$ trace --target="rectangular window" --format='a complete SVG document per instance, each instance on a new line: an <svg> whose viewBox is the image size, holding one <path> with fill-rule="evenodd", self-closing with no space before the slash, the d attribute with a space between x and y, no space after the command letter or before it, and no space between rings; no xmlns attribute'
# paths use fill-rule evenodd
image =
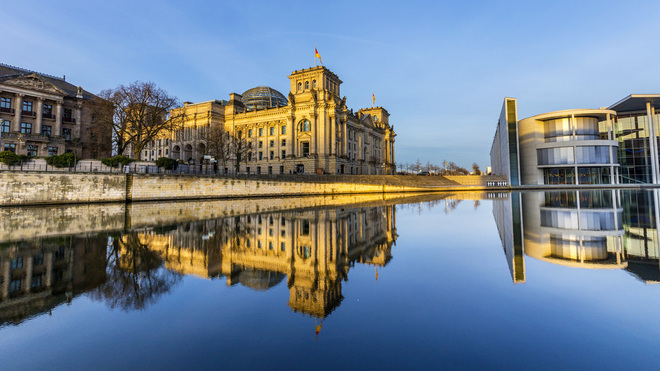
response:
<svg viewBox="0 0 660 371"><path fill-rule="evenodd" d="M17 269L19 269L23 267L23 260L22 256L17 256L11 260L11 268L12 270Z"/></svg>
<svg viewBox="0 0 660 371"><path fill-rule="evenodd" d="M269 148L270 146L271 148L274 147L274 140L270 140L269 144Z"/></svg>
<svg viewBox="0 0 660 371"><path fill-rule="evenodd" d="M0 100L0 108L5 112L11 112L11 107L12 99L7 97L1 97Z"/></svg>
<svg viewBox="0 0 660 371"><path fill-rule="evenodd" d="M259 128L258 131L259 129L259 137L263 136L263 128Z"/></svg>
<svg viewBox="0 0 660 371"><path fill-rule="evenodd" d="M280 246L281 250L281 251L285 251L286 250L285 246L286 248L285 242L281 242Z"/></svg>
<svg viewBox="0 0 660 371"><path fill-rule="evenodd" d="M281 142L281 146L284 147L286 146L286 139L282 139Z"/></svg>
<svg viewBox="0 0 660 371"><path fill-rule="evenodd" d="M49 118L53 117L52 116L52 105L46 104L44 104L43 107L43 116Z"/></svg>
<svg viewBox="0 0 660 371"><path fill-rule="evenodd" d="M8 133L10 130L10 121L8 120L3 120L0 132L4 133Z"/></svg>
<svg viewBox="0 0 660 371"><path fill-rule="evenodd" d="M274 127L270 127L270 134L271 136L274 135L275 131L275 128Z"/></svg>
<svg viewBox="0 0 660 371"><path fill-rule="evenodd" d="M274 158L274 151L270 151L269 156L270 160L273 160Z"/></svg>
<svg viewBox="0 0 660 371"><path fill-rule="evenodd" d="M258 147L261 148L263 148L263 141L259 141L258 143Z"/></svg>
<svg viewBox="0 0 660 371"><path fill-rule="evenodd" d="M5 143L4 147L4 151L10 151L15 153L16 151L16 144L14 143Z"/></svg>
<svg viewBox="0 0 660 371"><path fill-rule="evenodd" d="M43 264L44 259L44 255L42 254L37 255L33 256L33 266L35 266L35 267Z"/></svg>
<svg viewBox="0 0 660 371"><path fill-rule="evenodd" d="M42 125L41 132L42 134L47 136L51 136L52 131L52 127L48 125Z"/></svg>
<svg viewBox="0 0 660 371"><path fill-rule="evenodd" d="M258 152L258 159L261 160L263 159L263 152Z"/></svg>
<svg viewBox="0 0 660 371"><path fill-rule="evenodd" d="M65 128L63 128L62 131L62 136L65 140L70 141L71 139L71 129Z"/></svg>
<svg viewBox="0 0 660 371"><path fill-rule="evenodd" d="M309 156L309 142L302 142L301 145L301 149L302 157L306 157Z"/></svg>
<svg viewBox="0 0 660 371"><path fill-rule="evenodd" d="M32 113L33 103L29 101L23 101L23 105L22 110L24 113Z"/></svg>
<svg viewBox="0 0 660 371"><path fill-rule="evenodd" d="M281 129L281 133L282 135L286 134L286 126L282 126Z"/></svg>
<svg viewBox="0 0 660 371"><path fill-rule="evenodd" d="M12 280L10 286L10 292L12 293L19 292L21 289L21 279L15 279L17 280Z"/></svg>
<svg viewBox="0 0 660 371"><path fill-rule="evenodd" d="M29 123L22 122L20 126L20 132L23 134L31 134L32 130L32 125L33 124Z"/></svg>
<svg viewBox="0 0 660 371"><path fill-rule="evenodd" d="M33 275L32 277L31 284L31 288L37 288L42 286L42 275L38 274L40 275Z"/></svg>
<svg viewBox="0 0 660 371"><path fill-rule="evenodd" d="M48 148L48 156L54 156L58 154L58 147L50 146Z"/></svg>
<svg viewBox="0 0 660 371"><path fill-rule="evenodd" d="M249 129L248 132L248 137L251 138L252 136L252 129Z"/></svg>
<svg viewBox="0 0 660 371"><path fill-rule="evenodd" d="M271 241L269 241L269 250L273 250L273 242Z"/></svg>
<svg viewBox="0 0 660 371"><path fill-rule="evenodd" d="M63 113L64 111L63 118L69 120L72 118L72 109L68 108L64 108Z"/></svg>
<svg viewBox="0 0 660 371"><path fill-rule="evenodd" d="M248 161L252 161L252 153L248 153ZM249 174L249 171L248 172Z"/></svg>
<svg viewBox="0 0 660 371"><path fill-rule="evenodd" d="M27 156L34 157L36 157L38 154L38 146L36 145L27 145Z"/></svg>
<svg viewBox="0 0 660 371"><path fill-rule="evenodd" d="M281 152L281 159L287 158L286 157L286 152L287 151L283 150Z"/></svg>

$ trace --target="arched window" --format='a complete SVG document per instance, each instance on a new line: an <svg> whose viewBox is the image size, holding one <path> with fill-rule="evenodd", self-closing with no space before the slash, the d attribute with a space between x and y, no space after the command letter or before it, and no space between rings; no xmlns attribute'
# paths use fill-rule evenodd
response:
<svg viewBox="0 0 660 371"><path fill-rule="evenodd" d="M305 84L305 88L306 90L309 89L310 85L309 86L309 81L306 81Z"/></svg>
<svg viewBox="0 0 660 371"><path fill-rule="evenodd" d="M298 91L302 90L302 84L300 81L297 85L297 89Z"/></svg>
<svg viewBox="0 0 660 371"><path fill-rule="evenodd" d="M299 130L301 132L307 132L311 131L311 125L310 121L305 119L300 123Z"/></svg>
<svg viewBox="0 0 660 371"><path fill-rule="evenodd" d="M317 87L317 83L316 80L313 80L312 83L312 87L315 88Z"/></svg>

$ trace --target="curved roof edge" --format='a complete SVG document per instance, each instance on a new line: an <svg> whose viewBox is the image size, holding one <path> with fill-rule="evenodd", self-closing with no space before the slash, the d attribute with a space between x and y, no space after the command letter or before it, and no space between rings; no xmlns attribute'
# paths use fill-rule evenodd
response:
<svg viewBox="0 0 660 371"><path fill-rule="evenodd" d="M616 111L607 109L571 109L567 110L563 110L550 112L532 116L519 121L527 120L546 121L555 119L571 117L571 116L582 117L595 117L601 119L605 119L609 113L611 115L616 115Z"/></svg>

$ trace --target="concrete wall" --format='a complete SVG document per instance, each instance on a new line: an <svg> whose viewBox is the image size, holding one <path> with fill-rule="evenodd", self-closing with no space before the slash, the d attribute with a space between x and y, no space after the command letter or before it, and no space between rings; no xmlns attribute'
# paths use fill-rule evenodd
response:
<svg viewBox="0 0 660 371"><path fill-rule="evenodd" d="M401 203L423 202L445 198L456 199L482 199L486 197L486 193L474 192L455 193L448 192L441 195L425 193L369 194L305 197L213 200L153 202L73 205L57 205L33 207L0 207L0 248L7 242L68 235L84 235L96 233L130 230L170 225L202 220L209 220L241 215L322 207L362 207L391 205Z"/></svg>
<svg viewBox="0 0 660 371"><path fill-rule="evenodd" d="M60 204L65 203L84 203L124 201L126 196L126 176L119 174L64 174L9 172L0 172L0 205Z"/></svg>
<svg viewBox="0 0 660 371"><path fill-rule="evenodd" d="M370 184L361 178L330 181L325 178L319 178L320 182L314 182L314 177L306 178L302 181L289 180L249 179L179 175L149 174L110 174L76 173L58 174L46 173L0 172L0 206L81 203L164 200L271 196L328 195L376 193L423 192L446 190L468 190L481 188L485 182L497 178L476 176L454 177L449 181L441 177L413 177L409 179L390 177L373 177Z"/></svg>

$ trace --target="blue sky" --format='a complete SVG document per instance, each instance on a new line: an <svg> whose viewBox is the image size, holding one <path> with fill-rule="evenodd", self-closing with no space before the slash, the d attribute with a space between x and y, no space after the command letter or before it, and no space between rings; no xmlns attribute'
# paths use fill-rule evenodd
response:
<svg viewBox="0 0 660 371"><path fill-rule="evenodd" d="M629 94L660 93L658 66L660 55L658 46L660 1L457 1L453 2L395 1L230 1L118 1L106 2L76 1L54 2L24 0L6 3L0 10L0 31L4 35L1 62L59 76L94 93L138 80L152 81L183 101L227 100L230 92L240 93L254 86L267 85L288 94L290 72L313 66L315 44L325 64L343 80L342 91L350 108L370 107L372 90L377 104L389 110L397 135L396 150L397 162L431 161L439 164L446 159L468 168L475 160L483 168L488 167L490 146L504 96L518 98L519 119L552 110L608 106Z"/></svg>

